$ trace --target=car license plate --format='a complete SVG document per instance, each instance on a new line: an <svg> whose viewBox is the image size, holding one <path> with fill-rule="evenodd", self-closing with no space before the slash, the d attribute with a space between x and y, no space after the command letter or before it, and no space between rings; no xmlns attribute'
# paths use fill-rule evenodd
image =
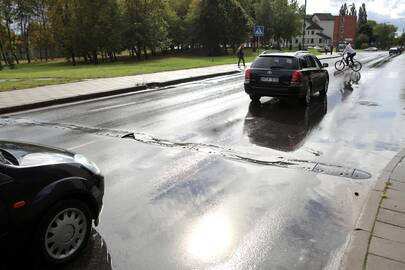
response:
<svg viewBox="0 0 405 270"><path fill-rule="evenodd" d="M279 82L279 78L271 77L261 77L261 81L264 82L275 82L275 83Z"/></svg>

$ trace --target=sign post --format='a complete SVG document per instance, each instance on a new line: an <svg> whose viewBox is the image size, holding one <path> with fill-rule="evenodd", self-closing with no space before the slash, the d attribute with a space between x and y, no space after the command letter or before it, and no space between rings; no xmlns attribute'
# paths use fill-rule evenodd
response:
<svg viewBox="0 0 405 270"><path fill-rule="evenodd" d="M259 44L258 39L259 38L264 36L264 26L260 25L255 25L254 30L254 36L253 49L254 53L256 50L256 46L257 48ZM256 44L256 40L257 42L257 47Z"/></svg>

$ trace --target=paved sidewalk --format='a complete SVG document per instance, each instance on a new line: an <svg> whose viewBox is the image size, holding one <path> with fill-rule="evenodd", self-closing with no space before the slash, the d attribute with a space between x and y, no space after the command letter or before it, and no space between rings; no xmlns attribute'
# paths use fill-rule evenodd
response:
<svg viewBox="0 0 405 270"><path fill-rule="evenodd" d="M357 223L356 227L352 235L348 248L342 261L341 269L344 270L405 270L405 149L394 157L383 171L369 197Z"/></svg>
<svg viewBox="0 0 405 270"><path fill-rule="evenodd" d="M234 74L243 72L243 69L239 69L235 63L228 65L222 65L209 67L189 69L131 76L98 79L88 80L79 82L39 87L27 89L0 92L0 113L7 113L53 105L94 98L143 90L155 87L172 85L219 76ZM334 55L321 55L318 59L327 59L341 57L335 53Z"/></svg>
<svg viewBox="0 0 405 270"><path fill-rule="evenodd" d="M79 82L39 87L27 89L0 92L0 113L12 112L27 109L29 109L75 101L135 91L139 91L158 86L164 86L212 77L233 74L241 72L236 65L222 65L210 67L173 71L131 76L98 79L88 80Z"/></svg>

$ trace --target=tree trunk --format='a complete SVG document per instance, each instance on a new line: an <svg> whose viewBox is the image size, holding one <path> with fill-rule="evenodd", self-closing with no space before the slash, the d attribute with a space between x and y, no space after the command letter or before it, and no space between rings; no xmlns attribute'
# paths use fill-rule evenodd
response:
<svg viewBox="0 0 405 270"><path fill-rule="evenodd" d="M0 48L1 58L2 56L4 63L5 61L5 65L9 64L8 63L6 56L4 52L4 50L2 44L0 44Z"/></svg>
<svg viewBox="0 0 405 270"><path fill-rule="evenodd" d="M143 46L143 48L145 60L148 59L147 49L146 46Z"/></svg>
<svg viewBox="0 0 405 270"><path fill-rule="evenodd" d="M71 50L71 57L73 66L76 66L75 54L73 50Z"/></svg>
<svg viewBox="0 0 405 270"><path fill-rule="evenodd" d="M48 61L48 55L49 57L48 49L47 45L45 45L45 59L47 63Z"/></svg>
<svg viewBox="0 0 405 270"><path fill-rule="evenodd" d="M92 57L89 53L87 53L87 57L88 57L90 63L94 63L94 61Z"/></svg>
<svg viewBox="0 0 405 270"><path fill-rule="evenodd" d="M19 60L15 52L13 52L13 56L15 61L16 61L17 64L19 64Z"/></svg>
<svg viewBox="0 0 405 270"><path fill-rule="evenodd" d="M31 63L31 59L29 49L27 44L26 51L26 55L28 63Z"/></svg>
<svg viewBox="0 0 405 270"><path fill-rule="evenodd" d="M97 51L93 51L93 56L94 64L97 65L99 64L97 53Z"/></svg>
<svg viewBox="0 0 405 270"><path fill-rule="evenodd" d="M10 53L14 58L17 63L18 65L19 63L19 62L15 52L13 48L11 33L10 24L8 23L6 23L7 30L8 34L9 44L10 49ZM12 65L14 61L13 60L9 60L9 65Z"/></svg>
<svg viewBox="0 0 405 270"><path fill-rule="evenodd" d="M83 57L86 64L89 64L89 61L85 53L83 56Z"/></svg>
<svg viewBox="0 0 405 270"><path fill-rule="evenodd" d="M30 26L27 26L26 29L25 42L26 56L29 64L30 62L31 64L31 58L29 44L29 36L28 27Z"/></svg>

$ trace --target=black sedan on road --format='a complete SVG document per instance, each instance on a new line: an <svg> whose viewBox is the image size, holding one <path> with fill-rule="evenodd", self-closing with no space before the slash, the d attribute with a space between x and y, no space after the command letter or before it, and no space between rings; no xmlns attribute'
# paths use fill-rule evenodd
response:
<svg viewBox="0 0 405 270"><path fill-rule="evenodd" d="M306 106L310 103L312 94L319 92L322 95L326 95L329 83L329 76L328 71L324 69L328 64L321 64L317 57L305 51L293 53L272 53L264 52L253 62L250 68L245 71L245 81L244 85L245 91L253 101L258 102L262 96L266 96L284 98L299 98Z"/></svg>
<svg viewBox="0 0 405 270"><path fill-rule="evenodd" d="M61 264L69 262L81 252L87 243L90 235L93 219L96 227L102 207L102 201L104 193L104 179L96 165L83 156L60 149L37 145L0 140L0 246L2 254L23 254L28 253L48 264Z"/></svg>

